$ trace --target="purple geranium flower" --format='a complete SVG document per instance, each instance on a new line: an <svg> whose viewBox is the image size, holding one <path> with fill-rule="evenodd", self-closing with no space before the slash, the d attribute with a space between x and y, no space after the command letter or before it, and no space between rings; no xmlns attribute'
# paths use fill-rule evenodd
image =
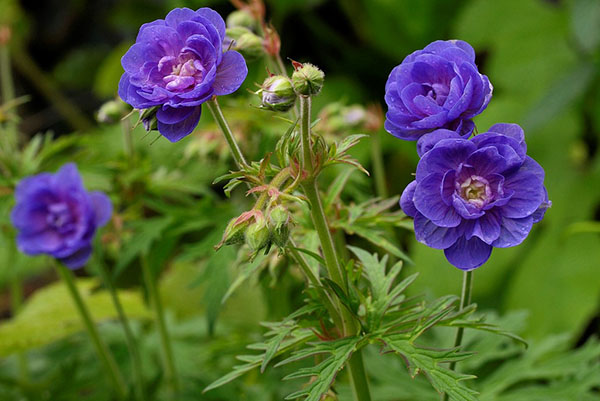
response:
<svg viewBox="0 0 600 401"><path fill-rule="evenodd" d="M201 104L213 97L232 93L240 87L247 75L247 66L241 54L235 51L223 51L223 42L225 38L225 23L219 14L210 8L201 8L196 11L186 8L179 8L171 11L164 20L160 19L143 25L140 29L135 43L122 58L122 65L125 71L119 83L119 96L133 107L139 109L161 106L156 113L158 131L172 142L178 141L193 131L199 120L201 112Z"/></svg>
<svg viewBox="0 0 600 401"><path fill-rule="evenodd" d="M402 195L400 205L405 213L414 218L414 227L417 240L433 248L444 249L448 261L460 269L469 270L481 266L489 257L493 247L510 247L520 244L527 236L533 225L541 220L551 203L544 185L544 169L527 154L523 130L517 124L496 124L486 132L468 140L455 133L453 138L447 130L440 130L430 134L440 139L432 146L420 150L425 151L417 166L416 179L407 186Z"/></svg>
<svg viewBox="0 0 600 401"><path fill-rule="evenodd" d="M16 204L11 214L12 223L18 231L17 244L20 251L29 255L48 254L59 260L71 269L82 267L90 257L92 248L91 243L97 228L106 224L111 217L112 207L109 198L101 192L86 192L75 164L70 163L65 165L55 174L43 173L23 179L18 185L15 192Z"/></svg>
<svg viewBox="0 0 600 401"><path fill-rule="evenodd" d="M480 74L475 63L475 54L473 49L468 43L458 40L436 41L421 50L415 51L404 59L402 63L394 68L390 74L386 86L385 100L388 106L385 124L386 130L396 137L406 140L417 140L425 134L439 128L447 128L468 137L475 127L470 119L482 112L487 106L492 95L492 87L486 75Z"/></svg>

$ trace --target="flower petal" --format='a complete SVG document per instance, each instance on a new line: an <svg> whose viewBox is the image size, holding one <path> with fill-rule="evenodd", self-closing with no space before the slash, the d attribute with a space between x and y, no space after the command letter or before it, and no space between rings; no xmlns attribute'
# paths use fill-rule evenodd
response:
<svg viewBox="0 0 600 401"><path fill-rule="evenodd" d="M456 227L439 227L420 213L416 213L414 220L414 224L415 236L418 241L430 247L437 249L445 249L449 247L462 235L464 227L460 225Z"/></svg>
<svg viewBox="0 0 600 401"><path fill-rule="evenodd" d="M413 181L407 185L402 194L400 200L400 206L403 212L407 215L411 217L415 217L418 212L415 207L413 199L417 183L416 181Z"/></svg>
<svg viewBox="0 0 600 401"><path fill-rule="evenodd" d="M218 96L231 94L239 88L247 76L248 70L244 58L240 53L231 50L224 53L222 60L217 69L216 77L213 85L214 93Z"/></svg>
<svg viewBox="0 0 600 401"><path fill-rule="evenodd" d="M468 157L476 148L474 144L468 140L460 138L441 139L430 151L423 155L417 166L416 177L417 181L432 173L440 173L444 174L449 170L456 170L461 163L465 162Z"/></svg>
<svg viewBox="0 0 600 401"><path fill-rule="evenodd" d="M95 226L98 227L103 226L109 221L112 214L112 204L110 200L107 195L102 192L96 191L94 192L90 192L89 195L95 217Z"/></svg>
<svg viewBox="0 0 600 401"><path fill-rule="evenodd" d="M72 270L74 270L82 267L86 264L90 257L92 252L92 248L90 244L79 249L72 254L68 256L63 258L58 259L67 267Z"/></svg>
<svg viewBox="0 0 600 401"><path fill-rule="evenodd" d="M452 246L444 250L444 253L449 262L456 267L462 270L471 270L481 266L488 260L491 254L492 246L487 244L477 237L473 237L468 240L462 235Z"/></svg>
<svg viewBox="0 0 600 401"><path fill-rule="evenodd" d="M460 215L455 211L453 207L446 204L442 198L442 181L444 177L441 173L434 173L417 182L414 197L414 205L419 212L439 226L446 227L455 227L459 225L462 219Z"/></svg>
<svg viewBox="0 0 600 401"><path fill-rule="evenodd" d="M197 9L196 14L210 21L217 30L221 39L221 43L225 39L226 33L226 25L223 19L220 14L213 10L207 7Z"/></svg>
<svg viewBox="0 0 600 401"><path fill-rule="evenodd" d="M504 248L518 245L523 242L531 230L533 223L533 216L529 216L521 219L514 219L503 217L501 223L501 231L499 237L491 244L495 247Z"/></svg>
<svg viewBox="0 0 600 401"><path fill-rule="evenodd" d="M441 139L457 138L461 137L454 131L446 129L438 129L419 137L417 144L417 152L420 158L427 152L433 148Z"/></svg>
<svg viewBox="0 0 600 401"><path fill-rule="evenodd" d="M201 106L195 106L189 115L182 120L178 122L171 124L167 122L158 121L158 129L161 135L162 135L172 142L176 142L193 132L199 121L201 113Z"/></svg>

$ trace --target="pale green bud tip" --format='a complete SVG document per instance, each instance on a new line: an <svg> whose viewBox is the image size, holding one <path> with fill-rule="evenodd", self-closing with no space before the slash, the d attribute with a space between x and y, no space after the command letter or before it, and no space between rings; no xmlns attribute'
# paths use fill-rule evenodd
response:
<svg viewBox="0 0 600 401"><path fill-rule="evenodd" d="M288 78L280 75L274 75L266 79L263 84L260 91L257 93L261 94L262 102L261 106L270 110L277 111L286 111L293 107L296 99L296 95L291 82Z"/></svg>
<svg viewBox="0 0 600 401"><path fill-rule="evenodd" d="M263 39L244 27L239 26L237 27L228 28L226 32L226 39L224 42L224 47L229 47L233 41L233 43L231 48L240 52L248 60L257 59L264 55L264 50Z"/></svg>
<svg viewBox="0 0 600 401"><path fill-rule="evenodd" d="M103 123L113 123L119 121L131 111L131 106L119 99L117 100L112 100L105 103L100 107L96 116L98 122Z"/></svg>
<svg viewBox="0 0 600 401"><path fill-rule="evenodd" d="M241 10L237 10L228 15L226 20L226 24L228 28L239 27L243 27L249 29L253 31L257 28L257 22L255 18L249 13L245 11Z"/></svg>
<svg viewBox="0 0 600 401"><path fill-rule="evenodd" d="M325 74L317 67L311 64L305 63L295 70L292 76L292 80L293 86L296 92L301 95L309 96L318 94L321 90L323 86Z"/></svg>
<svg viewBox="0 0 600 401"><path fill-rule="evenodd" d="M289 212L284 206L279 205L272 209L269 215L270 223L273 227L272 234L272 239L274 243L278 246L283 248L287 244L289 237L289 232L290 216Z"/></svg>
<svg viewBox="0 0 600 401"><path fill-rule="evenodd" d="M269 215L271 221L274 227L278 228L289 223L290 216L288 210L284 207L281 204L272 209Z"/></svg>
<svg viewBox="0 0 600 401"><path fill-rule="evenodd" d="M245 235L246 243L252 251L258 251L265 247L269 244L270 236L270 232L266 222L264 218L259 218L256 222L251 224L246 230Z"/></svg>

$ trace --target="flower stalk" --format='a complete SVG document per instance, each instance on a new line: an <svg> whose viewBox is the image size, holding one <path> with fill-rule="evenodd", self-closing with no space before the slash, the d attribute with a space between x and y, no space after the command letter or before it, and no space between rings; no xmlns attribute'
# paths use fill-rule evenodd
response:
<svg viewBox="0 0 600 401"><path fill-rule="evenodd" d="M162 301L156 283L156 281L149 265L147 255L142 255L141 262L144 279L148 293L150 303L155 315L155 321L158 327L161 344L165 375L173 396L177 395L179 391L179 387L174 360L170 337L167 329Z"/></svg>
<svg viewBox="0 0 600 401"><path fill-rule="evenodd" d="M127 346L131 358L134 381L134 387L137 401L145 401L144 386L142 371L142 367L140 355L137 347L136 340L115 288L102 260L101 247L98 246L98 257L97 270L102 281L109 293L124 332Z"/></svg>
<svg viewBox="0 0 600 401"><path fill-rule="evenodd" d="M303 169L308 172L308 177L302 186L305 194L311 204L311 216L320 241L328 273L331 279L343 289L347 289L347 277L335 249L335 245L327 221L318 190L317 179L318 172L315 168L310 144L311 130L310 120L311 116L311 96L300 96L301 126L301 138L303 158ZM362 356L361 350L357 350L348 362L349 373L354 396L356 401L370 401L371 399L368 382ZM351 336L356 334L357 329L355 320L344 306L340 305L339 309L341 313L343 335Z"/></svg>
<svg viewBox="0 0 600 401"><path fill-rule="evenodd" d="M459 311L461 311L467 306L471 303L471 297L473 282L473 270L463 272L463 277ZM464 327L459 327L457 330L454 344L454 348L460 347L462 342L464 331ZM452 361L449 366L449 370L455 370L457 361ZM448 401L449 399L448 394L444 394L443 401Z"/></svg>
<svg viewBox="0 0 600 401"><path fill-rule="evenodd" d="M239 168L245 167L247 163L237 142L234 135L225 118L219 105L216 96L214 98L206 102L206 104L211 112L217 124L225 137L231 151L233 157L236 164Z"/></svg>
<svg viewBox="0 0 600 401"><path fill-rule="evenodd" d="M78 289L76 286L74 276L72 271L57 261L56 266L58 272L66 286L87 330L89 336L103 365L108 373L114 389L119 400L125 400L127 396L127 388L124 380L113 357L105 343L102 340L90 313L84 302Z"/></svg>

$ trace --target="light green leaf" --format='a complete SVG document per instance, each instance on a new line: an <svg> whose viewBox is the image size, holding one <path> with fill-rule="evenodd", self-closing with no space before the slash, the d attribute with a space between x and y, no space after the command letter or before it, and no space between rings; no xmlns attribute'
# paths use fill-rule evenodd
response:
<svg viewBox="0 0 600 401"><path fill-rule="evenodd" d="M0 325L0 355L5 356L16 352L23 351L46 345L64 338L83 329L84 325L67 289L61 282L57 282L38 290L28 301L18 316ZM92 291L99 285L95 279L76 279L76 285L95 322L99 322L118 317L110 296L106 291ZM130 318L150 319L152 315L137 292L121 290L118 294L126 314Z"/></svg>

